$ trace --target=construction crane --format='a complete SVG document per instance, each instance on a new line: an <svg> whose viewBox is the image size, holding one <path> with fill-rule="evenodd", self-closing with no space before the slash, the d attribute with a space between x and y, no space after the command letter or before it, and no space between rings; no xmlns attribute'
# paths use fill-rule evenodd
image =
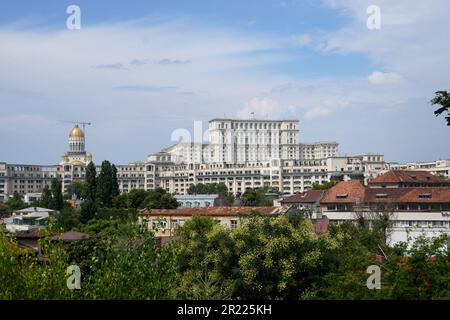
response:
<svg viewBox="0 0 450 320"><path fill-rule="evenodd" d="M66 123L70 123L80 125L82 125L83 129L83 132L85 132L85 125L90 126L91 124L90 122L76 121L70 121L60 120L60 122Z"/></svg>

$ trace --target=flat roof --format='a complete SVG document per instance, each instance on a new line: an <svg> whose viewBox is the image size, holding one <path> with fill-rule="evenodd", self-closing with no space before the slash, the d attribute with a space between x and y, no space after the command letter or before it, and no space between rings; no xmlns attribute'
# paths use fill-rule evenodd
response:
<svg viewBox="0 0 450 320"><path fill-rule="evenodd" d="M218 121L224 121L243 122L250 122L248 121L257 122L298 122L300 121L296 119L284 120L268 120L250 119L241 119L223 118L215 118L210 120L209 121L209 122Z"/></svg>

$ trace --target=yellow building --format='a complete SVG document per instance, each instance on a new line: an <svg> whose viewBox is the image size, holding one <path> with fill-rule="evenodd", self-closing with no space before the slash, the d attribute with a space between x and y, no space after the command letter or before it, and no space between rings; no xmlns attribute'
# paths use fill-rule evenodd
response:
<svg viewBox="0 0 450 320"><path fill-rule="evenodd" d="M285 209L278 207L200 207L196 208L166 209L156 209L149 211L146 208L139 213L139 220L147 223L148 229L154 231L156 237L170 237L174 236L176 227L184 224L187 220L191 219L194 215L211 217L212 218L219 223L229 228L234 228L245 221L252 212L258 212L263 215L270 216L279 213Z"/></svg>

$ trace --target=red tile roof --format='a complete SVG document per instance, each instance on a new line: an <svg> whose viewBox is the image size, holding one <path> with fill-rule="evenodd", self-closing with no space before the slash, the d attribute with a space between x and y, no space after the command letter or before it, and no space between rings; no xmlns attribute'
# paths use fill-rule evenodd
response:
<svg viewBox="0 0 450 320"><path fill-rule="evenodd" d="M324 194L326 192L323 190L311 190L296 194L282 200L281 203L283 204L304 203L314 203L320 200Z"/></svg>
<svg viewBox="0 0 450 320"><path fill-rule="evenodd" d="M360 180L351 180L349 181L341 181L337 183L334 187L330 188L322 198L321 203L356 203L358 199L362 201L364 197L365 188Z"/></svg>
<svg viewBox="0 0 450 320"><path fill-rule="evenodd" d="M420 171L398 170L393 170L385 173L369 181L369 185L372 184L385 184L396 183L394 184L403 183L408 183L431 184L436 184L449 185L448 180L434 175L426 171Z"/></svg>
<svg viewBox="0 0 450 320"><path fill-rule="evenodd" d="M142 210L138 215L145 216L190 216L194 215L213 216L230 216L234 217L240 214L244 215L248 215L255 211L259 212L264 215L270 215L276 213L281 208L275 207L203 207L199 208L191 208L169 209L154 209L149 212L147 209Z"/></svg>
<svg viewBox="0 0 450 320"><path fill-rule="evenodd" d="M423 187L419 188L415 187L416 188L367 188L365 194L365 202L368 203L450 203L450 187Z"/></svg>

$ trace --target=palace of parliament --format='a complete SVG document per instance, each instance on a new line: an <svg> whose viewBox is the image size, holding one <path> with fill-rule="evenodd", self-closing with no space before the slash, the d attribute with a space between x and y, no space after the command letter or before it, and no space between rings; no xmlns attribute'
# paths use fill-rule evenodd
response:
<svg viewBox="0 0 450 320"><path fill-rule="evenodd" d="M243 193L246 189L269 186L286 195L302 192L311 188L313 184L327 182L337 176L346 179L355 175L366 180L392 169L424 170L449 177L450 160L440 160L428 163L415 163L401 164L385 163L383 155L370 153L350 156L339 156L337 142L322 142L307 144L299 142L299 120L252 120L214 119L209 122L208 139L209 143L195 142L180 142L156 153L149 154L145 161L116 166L118 170L118 179L121 192L127 192L133 189L142 189L149 190L160 187L174 194L186 194L190 185L195 184L224 183L233 194ZM84 180L86 167L92 160L92 154L85 150L85 133L77 124L70 132L68 141L69 150L63 154L59 164L53 165L11 164L0 161L0 201L5 201L15 193L24 195L41 193L44 187L55 177L61 181L64 189L75 181Z"/></svg>

